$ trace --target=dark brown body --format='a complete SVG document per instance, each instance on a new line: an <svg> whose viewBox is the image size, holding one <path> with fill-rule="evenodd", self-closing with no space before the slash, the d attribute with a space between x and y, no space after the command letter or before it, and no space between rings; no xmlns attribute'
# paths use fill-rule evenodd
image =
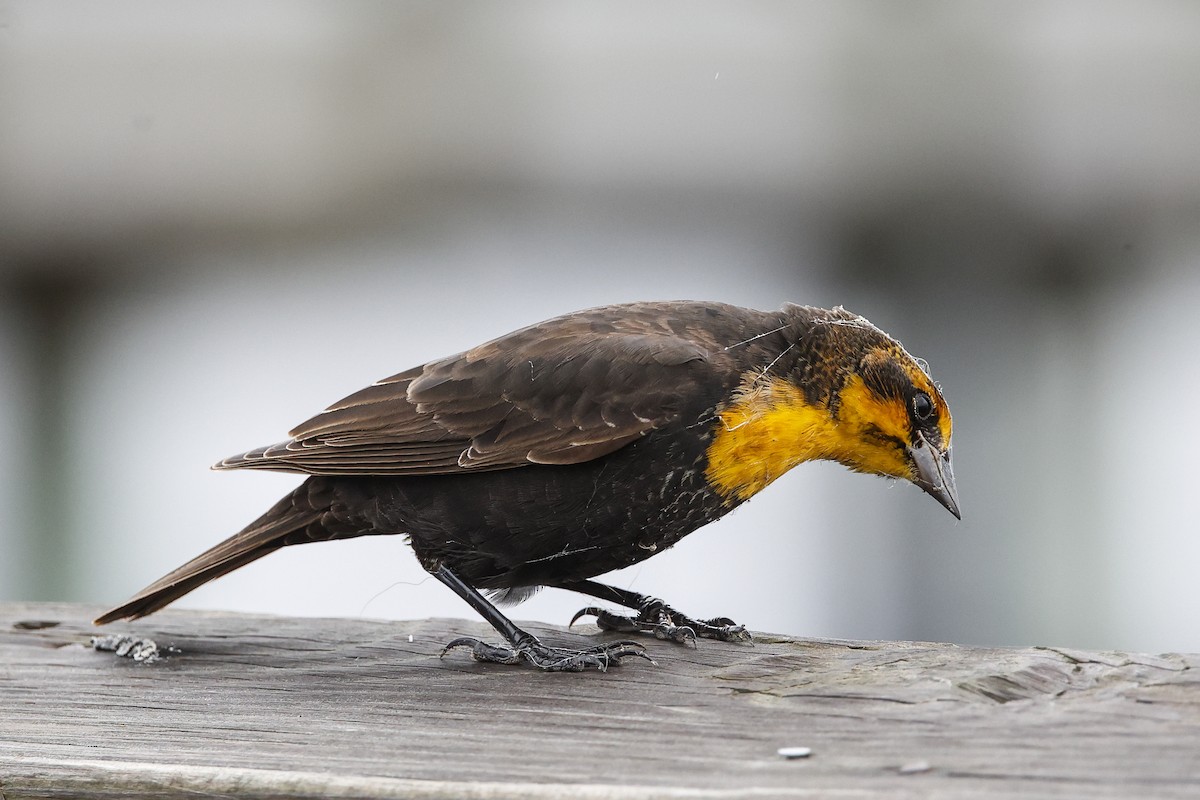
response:
<svg viewBox="0 0 1200 800"><path fill-rule="evenodd" d="M743 498L712 484L708 470L712 443L724 424L722 410L757 387L787 383L836 424L839 388L870 349L907 355L888 337L854 314L793 305L770 313L716 303L675 302L612 306L579 312L522 329L471 350L397 374L348 397L292 431L290 440L226 459L216 467L282 470L309 474L305 482L247 528L170 573L97 622L146 615L204 583L284 546L367 535L407 535L422 564L479 610L513 643L525 636L471 589L497 590L515 600L542 584L596 593L605 587L578 588L582 580L646 559L735 507ZM895 396L901 416L907 414L904 387ZM888 372L867 381L891 380Z"/></svg>
<svg viewBox="0 0 1200 800"><path fill-rule="evenodd" d="M283 544L371 534L406 534L423 567L431 571L444 564L477 589L503 589L552 585L592 577L646 559L733 508L707 486L704 476L706 431L664 430L650 435L598 460L572 465L560 465L462 475L397 478L312 477L290 497L291 506L312 511L313 521L285 538Z"/></svg>
<svg viewBox="0 0 1200 800"><path fill-rule="evenodd" d="M406 387L422 375L454 375L463 388L455 390L471 410L445 412L481 416L482 422L458 421L471 432L512 423L513 413L488 420L491 405L469 402L473 395L510 397L529 387L540 390L522 404L544 423L500 438L499 449L485 453L499 464L459 468L460 452L475 445L470 437L452 435L443 449L435 431L429 453L408 461L394 458L378 470L392 475L362 475L372 467L357 462L363 447L330 452L331 462L317 464L309 450L298 454L311 460L297 464L281 444L236 456L217 466L326 472L310 478L242 532L179 568L98 621L144 615L218 576L286 545L370 535L406 534L426 570L445 564L471 586L483 589L521 589L591 577L647 558L732 508L704 482L705 450L718 420L716 412L749 370L777 358L794 340L786 326L807 324L808 310L793 306L790 315L714 304L661 303L593 309L526 328L464 354L409 371L354 395L292 432L296 441L310 428L327 437L369 426L355 420L361 408L419 407L403 401ZM555 351L560 342L577 350L579 340L611 339L613 334L664 337L665 352L630 363ZM571 427L600 431L597 456L569 463L531 463L525 453ZM545 368L537 353L559 365L552 385L538 386L536 369ZM446 380L432 388L443 392L455 382ZM496 358L491 354L517 353L522 357ZM654 419L651 425L637 424L638 417Z"/></svg>

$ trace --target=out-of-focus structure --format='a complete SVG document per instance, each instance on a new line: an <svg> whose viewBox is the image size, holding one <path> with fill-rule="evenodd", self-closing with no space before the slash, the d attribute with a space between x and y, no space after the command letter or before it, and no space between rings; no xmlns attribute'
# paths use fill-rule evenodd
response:
<svg viewBox="0 0 1200 800"><path fill-rule="evenodd" d="M1200 434L1192 419L1200 384L1193 343L1200 276L1200 5L1174 2L1117 3L1060 0L1038 4L530 4L0 5L0 589L0 598L116 601L246 523L296 481L292 476L207 473L218 457L282 438L287 428L364 383L548 316L596 303L655 298L712 298L767 308L792 300L859 310L928 359L956 414L955 459L965 520L958 524L921 492L814 464L797 470L741 511L617 579L698 614L727 614L761 629L826 635L1159 650L1200 650L1194 467ZM194 605L291 613L413 617L466 611L423 574L396 537L282 551L187 598ZM515 614L563 622L581 599L547 591Z"/></svg>

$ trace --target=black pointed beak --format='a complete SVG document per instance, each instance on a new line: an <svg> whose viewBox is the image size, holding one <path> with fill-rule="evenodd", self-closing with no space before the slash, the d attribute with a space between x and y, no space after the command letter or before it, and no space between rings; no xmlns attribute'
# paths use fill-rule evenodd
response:
<svg viewBox="0 0 1200 800"><path fill-rule="evenodd" d="M936 499L957 518L962 519L957 498L957 492L953 475L949 448L943 453L929 443L922 434L918 434L917 442L908 448L908 453L916 469L917 475L913 482Z"/></svg>

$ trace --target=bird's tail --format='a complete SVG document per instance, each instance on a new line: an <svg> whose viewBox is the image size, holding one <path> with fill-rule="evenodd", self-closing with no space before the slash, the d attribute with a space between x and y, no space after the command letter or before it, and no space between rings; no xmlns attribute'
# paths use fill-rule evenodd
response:
<svg viewBox="0 0 1200 800"><path fill-rule="evenodd" d="M314 509L308 501L307 484L302 484L246 528L171 572L138 593L125 603L106 612L94 621L98 626L122 619L135 619L152 613L206 583L260 558L286 545L314 540L304 533L312 523L318 523L323 509Z"/></svg>

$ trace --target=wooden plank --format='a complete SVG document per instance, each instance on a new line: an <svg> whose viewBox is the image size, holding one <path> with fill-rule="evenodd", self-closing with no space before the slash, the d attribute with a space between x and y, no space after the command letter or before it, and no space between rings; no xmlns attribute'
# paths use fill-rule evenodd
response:
<svg viewBox="0 0 1200 800"><path fill-rule="evenodd" d="M170 610L112 631L150 638L173 650L154 664L92 649L90 619L99 609L70 605L0 604L0 797L169 797L197 793L242 798L329 797L441 798L1040 797L1195 797L1200 795L1200 655L1147 656L1052 649L988 649L939 644L828 641L760 635L755 646L702 641L696 648L649 640L659 665L633 661L606 673L554 674L473 662L462 650L439 659L442 643L460 634L494 637L482 623L448 619L396 622L343 619L300 619ZM534 624L528 629L553 643L585 645L609 636ZM810 747L811 757L786 761L776 751L789 746Z"/></svg>

